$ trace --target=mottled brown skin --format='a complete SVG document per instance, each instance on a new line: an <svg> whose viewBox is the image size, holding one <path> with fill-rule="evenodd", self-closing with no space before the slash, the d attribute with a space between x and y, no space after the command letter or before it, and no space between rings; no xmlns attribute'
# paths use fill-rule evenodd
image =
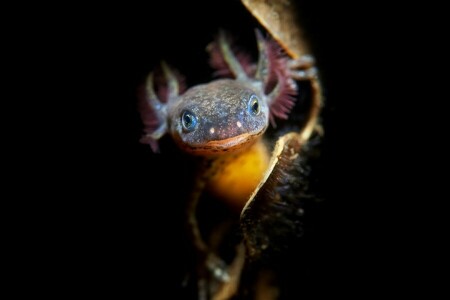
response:
<svg viewBox="0 0 450 300"><path fill-rule="evenodd" d="M199 155L208 156L220 155L226 152L242 149L250 145L265 132L268 126L269 109L266 102L262 101L263 97L259 91L255 90L251 84L229 79L222 79L206 84L196 86L186 91L174 105L168 107L169 123L169 132L180 147L190 153ZM187 132L182 127L182 113L187 110L197 115L197 125L193 131ZM250 100L257 100L260 108L256 115L252 110Z"/></svg>

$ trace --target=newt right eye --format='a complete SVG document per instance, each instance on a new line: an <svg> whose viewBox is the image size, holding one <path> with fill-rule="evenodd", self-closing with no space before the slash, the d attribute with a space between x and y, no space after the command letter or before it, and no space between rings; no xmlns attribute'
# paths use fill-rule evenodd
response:
<svg viewBox="0 0 450 300"><path fill-rule="evenodd" d="M195 130L196 126L197 126L198 120L195 114L190 111L187 110L183 112L181 116L181 121L183 129L186 132L190 132L194 130Z"/></svg>
<svg viewBox="0 0 450 300"><path fill-rule="evenodd" d="M252 95L248 103L248 110L251 114L255 116L259 114L261 109L260 106L259 102L259 98L255 95Z"/></svg>

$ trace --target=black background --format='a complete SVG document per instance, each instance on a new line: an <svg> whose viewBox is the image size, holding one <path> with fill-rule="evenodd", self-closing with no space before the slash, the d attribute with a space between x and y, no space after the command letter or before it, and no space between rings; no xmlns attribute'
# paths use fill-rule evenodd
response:
<svg viewBox="0 0 450 300"><path fill-rule="evenodd" d="M50 40L52 45L40 62L46 67L47 57L56 62L56 68L52 68L48 92L61 100L52 110L57 120L48 124L51 149L46 153L57 165L50 170L51 175L40 188L44 188L47 196L58 201L40 202L40 208L52 217L43 221L49 225L39 233L49 238L38 241L47 249L47 240L58 245L48 250L49 260L57 262L49 267L56 279L48 280L63 288L65 294L84 294L93 287L96 295L119 295L131 297L142 293L153 300L160 291L165 294L164 298L182 298L180 282L184 275L185 260L183 226L183 213L178 199L157 195L161 190L169 195L181 185L172 178L184 170L178 159L167 166L168 160L152 153L148 146L139 144L142 127L136 107L136 89L148 73L163 59L175 66L186 76L188 85L209 81L211 74L204 49L221 27L236 34L239 44L250 48L255 46L253 28L258 24L238 1L229 1L169 1L139 5L109 4L103 7L75 6L58 9L48 19L42 18L44 28L35 29L41 38ZM386 96L382 79L387 63L385 54L393 49L382 40L389 34L380 27L387 22L389 9L382 4L368 3L364 7L340 1L332 4L321 1L298 1L298 9L306 37L316 58L324 88L325 104L322 116L326 135L323 141L323 151L318 178L323 201L312 203L306 213L305 234L300 246L291 250L285 259L285 283L290 299L298 299L306 295L365 296L383 292L394 285L398 265L386 265L385 257L397 257L386 236L379 238L388 221L385 212L390 207L385 202L383 187L389 183L384 170L376 169L376 158L386 151L380 144L382 124L374 127L380 111L377 107L382 96ZM46 159L42 159L42 169L47 168Z"/></svg>

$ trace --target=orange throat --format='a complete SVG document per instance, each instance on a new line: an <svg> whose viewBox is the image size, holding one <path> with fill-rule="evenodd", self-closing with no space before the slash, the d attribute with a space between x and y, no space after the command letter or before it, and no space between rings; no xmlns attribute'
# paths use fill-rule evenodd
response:
<svg viewBox="0 0 450 300"><path fill-rule="evenodd" d="M216 169L214 173L211 177L208 184L208 188L211 193L218 198L224 201L232 207L238 210L242 209L252 193L256 188L262 179L265 172L268 166L270 158L268 150L261 138L251 146L243 151L228 155L219 158L216 164Z"/></svg>

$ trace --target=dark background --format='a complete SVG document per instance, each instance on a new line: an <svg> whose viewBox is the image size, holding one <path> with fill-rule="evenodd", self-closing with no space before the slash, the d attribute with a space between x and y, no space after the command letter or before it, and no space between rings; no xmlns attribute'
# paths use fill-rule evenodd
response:
<svg viewBox="0 0 450 300"><path fill-rule="evenodd" d="M84 294L93 287L96 295L118 295L130 297L142 293L150 298L161 292L168 298L181 298L181 287L187 255L184 251L183 215L179 199L168 197L183 184L174 180L186 167L178 160L170 161L152 153L148 146L139 144L142 127L136 107L136 90L148 73L163 59L179 69L186 77L188 86L211 80L205 47L221 27L235 34L240 45L254 50L254 28L258 24L238 1L229 1L165 1L140 5L109 4L103 7L76 6L57 9L48 19L42 17L43 28L34 29L42 41L48 39L52 45L39 60L44 69L48 60L56 61L56 68L51 68L48 93L61 99L61 103L53 106L55 120L48 125L52 147L47 153L56 164L44 185L46 196L59 199L55 202L40 202L50 217L44 235L58 246L49 251L51 259L57 263L49 269L56 275L55 284L63 288L65 294ZM383 29L389 18L389 9L381 3L366 3L364 7L340 1L332 4L321 1L296 1L306 37L316 58L324 89L325 104L322 116L325 132L317 177L321 201L311 202L305 212L305 233L300 244L290 250L281 265L285 268L284 283L291 300L308 295L365 296L383 292L394 285L399 263L388 265L385 258L397 258L396 250L390 247L390 238L381 234L388 220L385 214L391 204L385 202L384 186L389 184L385 170L378 170L376 158L387 151L380 142L383 124L373 127L380 116L380 99L388 94L384 88L390 84L385 81L386 57L393 53L393 47L383 40L390 32ZM46 168L47 159L41 159L42 169Z"/></svg>

